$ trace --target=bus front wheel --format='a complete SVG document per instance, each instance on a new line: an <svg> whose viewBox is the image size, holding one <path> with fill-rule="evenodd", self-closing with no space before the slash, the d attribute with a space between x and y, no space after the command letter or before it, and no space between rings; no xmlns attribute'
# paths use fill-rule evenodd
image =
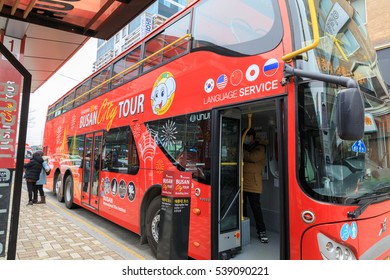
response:
<svg viewBox="0 0 390 280"><path fill-rule="evenodd" d="M161 198L162 197L158 196L153 199L148 208L146 214L146 234L148 242L149 245L154 255L157 256L157 249L159 234L160 212L160 208Z"/></svg>

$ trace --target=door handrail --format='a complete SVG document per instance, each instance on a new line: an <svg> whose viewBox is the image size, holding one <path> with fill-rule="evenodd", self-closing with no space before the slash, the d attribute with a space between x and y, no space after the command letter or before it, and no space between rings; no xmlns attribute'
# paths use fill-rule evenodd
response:
<svg viewBox="0 0 390 280"><path fill-rule="evenodd" d="M281 59L286 62L291 62L293 57L295 57L300 54L308 51L313 49L319 45L320 40L318 26L318 20L316 14L316 8L315 10L314 0L308 0L310 14L311 18L313 34L313 40L312 44L285 55Z"/></svg>

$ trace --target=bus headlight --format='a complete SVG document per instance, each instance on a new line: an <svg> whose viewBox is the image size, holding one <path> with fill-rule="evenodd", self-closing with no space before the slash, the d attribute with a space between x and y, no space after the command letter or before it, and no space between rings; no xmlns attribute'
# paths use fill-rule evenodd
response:
<svg viewBox="0 0 390 280"><path fill-rule="evenodd" d="M344 259L347 260L351 260L353 255L353 254L347 247L344 252Z"/></svg>
<svg viewBox="0 0 390 280"><path fill-rule="evenodd" d="M336 247L336 249L334 255L336 260L340 260L343 259L343 253L341 248L340 247Z"/></svg>
<svg viewBox="0 0 390 280"><path fill-rule="evenodd" d="M334 250L334 246L332 242L327 242L326 246L326 250L329 252L332 252Z"/></svg>
<svg viewBox="0 0 390 280"><path fill-rule="evenodd" d="M319 248L322 258L326 260L356 260L356 258L353 253L351 249L327 237L323 234L322 233L318 233L317 238Z"/></svg>

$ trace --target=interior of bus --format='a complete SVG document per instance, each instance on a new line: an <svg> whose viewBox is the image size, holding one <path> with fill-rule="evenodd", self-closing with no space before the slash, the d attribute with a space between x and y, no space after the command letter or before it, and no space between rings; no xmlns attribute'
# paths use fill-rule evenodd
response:
<svg viewBox="0 0 390 280"><path fill-rule="evenodd" d="M247 259L259 259L276 260L281 259L281 227L283 220L281 206L281 183L279 169L277 126L278 121L277 116L277 100L271 99L220 111L221 119L220 176L220 211L218 224L220 224L219 233L219 258L224 259L236 259L240 260ZM234 244L227 245L226 240L235 239L229 237L229 228L233 234L235 221L237 221L237 213L240 213L238 199L235 194L237 190L234 184L242 184L240 178L234 178L234 176L241 176L242 172L233 166L228 161L224 160L224 154L230 149L229 145L234 145L241 144L240 140L236 141L232 139L237 137L237 132L249 127L253 128L256 132L256 140L266 144L266 159L264 169L259 171L262 175L263 191L261 195L261 206L269 240L268 243L261 243L258 237L254 220L253 214L248 202L247 209L247 213L248 217L238 217L241 221L242 248L236 252L234 248L229 249L230 246L234 247ZM240 128L238 131L237 124Z"/></svg>

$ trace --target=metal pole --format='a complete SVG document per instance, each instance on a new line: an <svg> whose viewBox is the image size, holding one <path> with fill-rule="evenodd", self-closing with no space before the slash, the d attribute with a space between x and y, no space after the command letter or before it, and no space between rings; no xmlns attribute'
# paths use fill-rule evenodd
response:
<svg viewBox="0 0 390 280"><path fill-rule="evenodd" d="M243 176L244 168L244 164L243 157L244 159L243 147L245 138L248 132L252 126L252 113L248 113L248 125L245 131L241 137L241 145L242 157L240 161L240 165L241 181L241 201L240 205L241 217L242 222L244 219L243 209L244 201L244 174Z"/></svg>
<svg viewBox="0 0 390 280"><path fill-rule="evenodd" d="M0 53L4 55L7 59L23 77L23 83L22 100L20 114L19 132L17 152L13 199L12 206L10 224L9 243L8 241L7 259L15 260L16 255L16 251L18 228L20 208L20 202L21 198L23 169L26 138L27 132L28 112L30 96L32 76L28 71L0 41Z"/></svg>

